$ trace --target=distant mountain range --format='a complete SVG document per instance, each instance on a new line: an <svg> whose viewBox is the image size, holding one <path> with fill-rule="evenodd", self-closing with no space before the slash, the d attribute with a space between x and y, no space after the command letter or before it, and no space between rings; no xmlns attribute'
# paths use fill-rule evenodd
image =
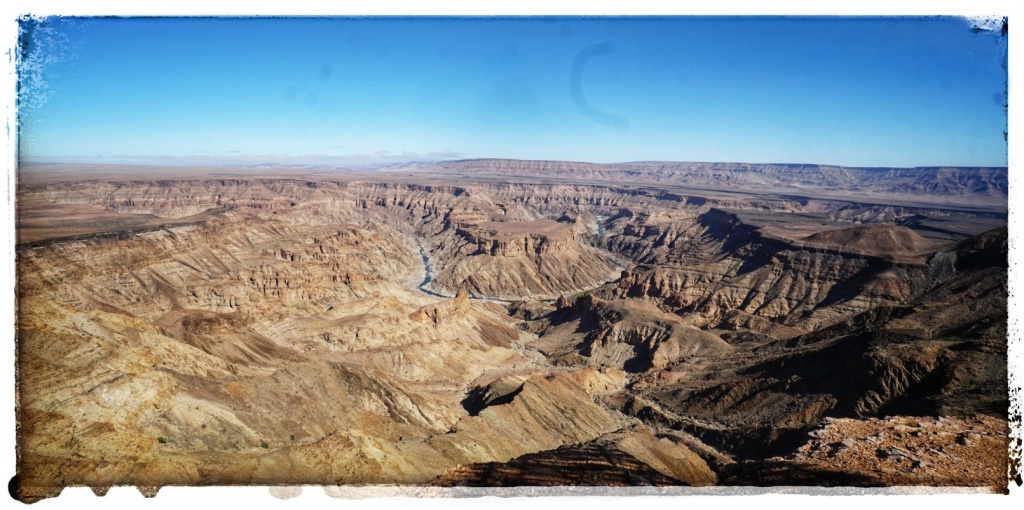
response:
<svg viewBox="0 0 1024 510"><path fill-rule="evenodd" d="M439 162L432 165L430 170L456 174L543 178L550 179L674 185L710 189L803 194L811 189L820 192L852 192L859 195L947 197L953 201L981 205L1006 205L1008 194L1008 167L963 167L865 168L810 164L769 164L682 162L637 162L602 164L577 162L494 159L477 159Z"/></svg>

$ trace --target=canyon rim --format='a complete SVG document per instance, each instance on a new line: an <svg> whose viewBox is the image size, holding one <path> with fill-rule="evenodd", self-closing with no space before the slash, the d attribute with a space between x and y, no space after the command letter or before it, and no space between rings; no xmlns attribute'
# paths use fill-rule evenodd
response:
<svg viewBox="0 0 1024 510"><path fill-rule="evenodd" d="M1012 412L1008 344L1010 170L1006 161L1005 25L950 18L466 18L23 19L14 243L17 472L11 491L24 503L56 496L66 487L136 486L151 496L164 486L283 485L441 487L957 487L1004 493L1019 467L1019 413ZM713 34L725 27L745 34L725 44ZM903 39L878 36L893 25L905 30Z"/></svg>

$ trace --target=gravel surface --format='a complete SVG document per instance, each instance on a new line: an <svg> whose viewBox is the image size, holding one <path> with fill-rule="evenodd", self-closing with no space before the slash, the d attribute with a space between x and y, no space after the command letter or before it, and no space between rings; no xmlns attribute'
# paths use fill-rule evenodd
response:
<svg viewBox="0 0 1024 510"><path fill-rule="evenodd" d="M839 474L857 474L875 480L882 485L990 486L998 490L1006 489L1009 449L1007 420L978 415L967 417L889 417L882 419L831 419L821 428L810 433L810 440L786 458L769 459L797 464L804 468Z"/></svg>

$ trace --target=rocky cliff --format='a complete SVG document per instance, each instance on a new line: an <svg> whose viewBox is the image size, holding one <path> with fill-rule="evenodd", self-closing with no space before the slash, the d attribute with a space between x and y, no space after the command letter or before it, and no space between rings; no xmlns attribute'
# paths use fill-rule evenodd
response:
<svg viewBox="0 0 1024 510"><path fill-rule="evenodd" d="M441 260L434 280L436 286L444 289L465 288L473 295L511 299L526 297L554 299L558 294L594 287L614 278L617 273L615 266L600 250L579 242L568 226L549 219L531 221L460 223L451 231L441 232L435 252Z"/></svg>
<svg viewBox="0 0 1024 510"><path fill-rule="evenodd" d="M764 464L771 455L792 455L828 417L864 423L883 415L982 416L1006 423L1007 233L996 213L934 203L896 210L865 202L724 192L694 193L669 186L638 186L602 173L603 183L471 179L422 181L415 175L211 179L33 180L18 189L17 308L19 495L31 501L65 485L288 483L586 484L704 484L750 480L759 469L780 482L825 483L839 475L824 469L808 475L790 457ZM888 184L870 178L888 172L810 167L789 174L790 182L855 182L892 191L912 177L894 170ZM694 171L749 183L786 177L785 169L698 166ZM950 179L976 195L1000 190L998 172L956 170ZM691 175L679 165L656 169L644 162L634 176ZM936 185L920 182L922 193L957 193Z"/></svg>
<svg viewBox="0 0 1024 510"><path fill-rule="evenodd" d="M672 183L714 189L737 188L771 193L786 190L798 194L826 190L832 193L894 198L921 195L968 204L988 204L997 206L1006 201L1008 184L1006 167L928 167L906 168L862 168L809 164L772 164L673 162L638 162L607 164L555 161L480 159L436 163L435 168L441 171L462 175L490 175L584 181L588 180L656 184Z"/></svg>

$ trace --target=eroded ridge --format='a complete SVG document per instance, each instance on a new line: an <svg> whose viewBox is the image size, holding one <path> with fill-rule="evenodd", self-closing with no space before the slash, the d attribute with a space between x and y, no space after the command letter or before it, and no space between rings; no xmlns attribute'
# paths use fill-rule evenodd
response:
<svg viewBox="0 0 1024 510"><path fill-rule="evenodd" d="M673 183L674 175L705 168L635 169L657 185L632 185L605 169L556 164L561 182L534 182L544 167L485 163L478 179L464 179L469 163L439 165L420 174L337 174L326 176L65 180L32 176L18 189L17 309L19 491L24 500L52 495L63 486L243 484L672 485L746 484L761 477L773 484L939 484L1006 487L1006 364L1007 232L1003 213L917 198L913 204L760 193L699 192ZM840 169L805 169L800 184L825 183L850 177ZM974 178L987 200L1001 193L998 175L973 170ZM973 458L970 473L954 473L943 455ZM735 176L781 176L777 170L728 168ZM973 196L934 187L929 193L955 197ZM885 184L860 172L860 186Z"/></svg>

